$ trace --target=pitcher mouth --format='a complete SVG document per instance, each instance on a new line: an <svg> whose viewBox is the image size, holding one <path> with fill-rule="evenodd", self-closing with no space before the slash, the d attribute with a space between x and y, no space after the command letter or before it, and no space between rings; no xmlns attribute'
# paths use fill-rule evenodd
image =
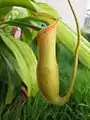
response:
<svg viewBox="0 0 90 120"><path fill-rule="evenodd" d="M50 24L52 25L47 26L39 31L37 35L38 36L43 33L47 32L52 29L55 28L54 24Z"/></svg>
<svg viewBox="0 0 90 120"><path fill-rule="evenodd" d="M45 27L38 32L37 36L38 36L43 33L48 32L50 30L51 30L56 27L57 22L58 24L59 19L57 19L54 23L50 25Z"/></svg>

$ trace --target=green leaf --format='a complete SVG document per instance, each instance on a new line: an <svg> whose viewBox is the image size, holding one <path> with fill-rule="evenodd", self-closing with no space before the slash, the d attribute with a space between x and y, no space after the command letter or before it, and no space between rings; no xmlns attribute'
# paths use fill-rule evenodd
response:
<svg viewBox="0 0 90 120"><path fill-rule="evenodd" d="M37 62L33 52L27 44L23 42L16 40L11 37L7 35L2 32L1 34L0 32L0 35L3 41L12 52L15 57L16 60L19 67L19 71L16 66L15 70L16 68L16 70L19 74L22 79L22 80L26 85L28 89L28 93L29 97L30 95L34 96L35 95L37 91L37 87L36 74L36 68Z"/></svg>
<svg viewBox="0 0 90 120"><path fill-rule="evenodd" d="M19 77L14 69L12 70L14 71L10 71L9 68L7 72L8 72L8 90L6 98L6 104L10 104L17 94L20 92L21 88L21 81L20 77Z"/></svg>
<svg viewBox="0 0 90 120"><path fill-rule="evenodd" d="M12 101L16 94L14 94L14 84L12 84L13 79L12 79L10 74L9 73L8 71L8 90L6 100L6 104L10 104Z"/></svg>
<svg viewBox="0 0 90 120"><path fill-rule="evenodd" d="M8 75L7 78L8 84L8 88L6 98L6 104L10 104L18 92L19 92L20 88L21 81L20 76L16 73L15 69L16 67L18 69L18 73L19 71L18 67L17 67L17 63L14 57L6 47L3 47L0 43L0 53L4 60L6 64L6 66L4 66Z"/></svg>
<svg viewBox="0 0 90 120"><path fill-rule="evenodd" d="M33 32L29 32L31 31L25 28L22 28L23 33L22 37L23 41L29 45L30 45L30 40L32 40L32 36L33 38L32 33Z"/></svg>
<svg viewBox="0 0 90 120"><path fill-rule="evenodd" d="M44 3L38 2L40 3L36 3L39 7L43 9L44 13L46 13L56 18L57 20L59 17L59 15L57 11L51 6L45 3ZM36 11L39 12L40 12L40 10Z"/></svg>
<svg viewBox="0 0 90 120"><path fill-rule="evenodd" d="M36 75L36 71L37 63L36 58L33 52L29 46L23 42L19 41L17 42L18 44L17 45L19 48L21 52L22 50L22 55L25 57L25 61L27 64L29 71L28 71L30 76L31 90L31 95L34 96L35 96L38 89L37 84Z"/></svg>
<svg viewBox="0 0 90 120"><path fill-rule="evenodd" d="M0 8L0 17L4 17L11 11L12 7L7 7L3 8Z"/></svg>
<svg viewBox="0 0 90 120"><path fill-rule="evenodd" d="M4 22L1 22L0 25L6 24L14 26L23 27L29 27L36 30L41 30L42 29L41 25L38 24L36 19L32 17L24 17L26 18L17 19ZM39 23L42 21L38 20Z"/></svg>
<svg viewBox="0 0 90 120"><path fill-rule="evenodd" d="M0 0L0 8L9 7L18 6L30 9L35 11L35 9L31 3L30 4L31 0L26 0L28 1L22 0Z"/></svg>

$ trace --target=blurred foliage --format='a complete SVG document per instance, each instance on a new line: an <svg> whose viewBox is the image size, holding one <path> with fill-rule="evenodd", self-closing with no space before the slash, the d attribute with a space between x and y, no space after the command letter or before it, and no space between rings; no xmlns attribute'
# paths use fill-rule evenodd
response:
<svg viewBox="0 0 90 120"><path fill-rule="evenodd" d="M19 18L23 18L27 16L27 13L25 8L19 7L13 7L8 13L5 17L5 18L9 20L13 20L17 18L18 19Z"/></svg>
<svg viewBox="0 0 90 120"><path fill-rule="evenodd" d="M82 35L82 36L90 42L90 33L87 33L82 30L81 29Z"/></svg>

